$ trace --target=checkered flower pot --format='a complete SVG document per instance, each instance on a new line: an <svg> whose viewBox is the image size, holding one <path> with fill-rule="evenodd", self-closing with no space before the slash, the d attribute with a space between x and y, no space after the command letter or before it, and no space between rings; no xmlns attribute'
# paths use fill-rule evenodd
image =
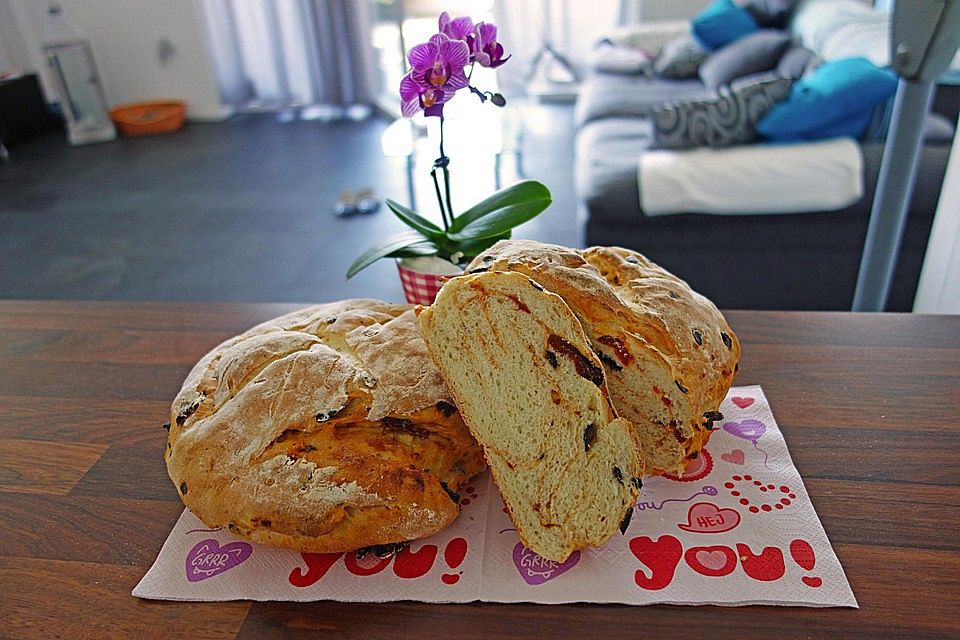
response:
<svg viewBox="0 0 960 640"><path fill-rule="evenodd" d="M438 258L417 258L413 259L397 259L397 266L407 302L414 304L429 305L433 303L442 285L450 278L463 272L454 265Z"/></svg>

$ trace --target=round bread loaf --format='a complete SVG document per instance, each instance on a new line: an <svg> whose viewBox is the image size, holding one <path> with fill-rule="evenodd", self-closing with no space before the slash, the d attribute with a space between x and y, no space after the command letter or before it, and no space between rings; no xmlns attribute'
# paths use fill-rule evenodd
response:
<svg viewBox="0 0 960 640"><path fill-rule="evenodd" d="M714 304L691 289L685 282L635 252L620 248L594 247L581 251L524 240L503 240L480 255L466 268L467 273L501 270L522 272L564 299L578 317L593 348L603 362L612 401L619 415L633 422L642 447L647 474L681 473L687 462L696 456L707 442L715 421L723 418L717 409L732 384L740 356L738 340Z"/></svg>
<svg viewBox="0 0 960 640"><path fill-rule="evenodd" d="M350 300L311 307L260 325L216 347L193 368L173 404L166 460L168 472L187 507L208 526L229 528L234 534L254 541L310 552L336 552L426 537L447 527L459 513L457 490L484 467L482 451L465 426L418 333L412 307L369 300Z"/></svg>

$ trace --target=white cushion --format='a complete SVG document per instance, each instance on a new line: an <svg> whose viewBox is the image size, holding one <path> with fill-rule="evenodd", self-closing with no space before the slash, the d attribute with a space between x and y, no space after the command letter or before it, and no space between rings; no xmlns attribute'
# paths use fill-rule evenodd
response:
<svg viewBox="0 0 960 640"><path fill-rule="evenodd" d="M852 138L836 138L822 141L787 144L762 144L723 148L701 148L684 151L660 150L642 152L639 163L639 188L642 211L649 216L683 213L734 214L769 214L829 211L849 206L863 197L863 159L859 145Z"/></svg>
<svg viewBox="0 0 960 640"><path fill-rule="evenodd" d="M790 23L790 31L808 48L827 61L852 57L865 57L879 67L890 66L889 48L890 16L888 12L875 10L869 5L857 0L801 0Z"/></svg>

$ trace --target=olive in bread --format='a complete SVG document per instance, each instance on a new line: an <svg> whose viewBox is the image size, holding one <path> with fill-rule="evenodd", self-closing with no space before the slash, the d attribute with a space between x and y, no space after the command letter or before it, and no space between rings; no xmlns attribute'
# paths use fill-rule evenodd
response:
<svg viewBox="0 0 960 640"><path fill-rule="evenodd" d="M718 408L730 387L738 367L740 348L737 338L713 303L692 290L687 283L635 252L623 248L593 247L582 251L530 241L505 239L481 254L466 268L467 273L494 270L521 272L564 299L580 321L594 350L603 362L613 404L618 414L632 422L640 439L648 474L681 473L688 461L697 455L706 443L716 420L723 419Z"/></svg>
<svg viewBox="0 0 960 640"><path fill-rule="evenodd" d="M643 468L638 442L629 422L616 417L609 401L601 362L591 350L578 320L562 300L522 274L493 272L456 277L444 285L432 306L419 311L420 333L452 393L469 429L482 446L488 463L522 541L542 557L562 562L576 549L604 544L630 516L638 495Z"/></svg>
<svg viewBox="0 0 960 640"><path fill-rule="evenodd" d="M265 323L216 347L194 367L173 404L166 459L168 472L186 506L208 526L223 527L249 540L310 552L337 552L425 537L444 529L459 513L456 491L484 467L482 451L464 424L417 331L413 307L370 300L350 300L311 307Z"/></svg>

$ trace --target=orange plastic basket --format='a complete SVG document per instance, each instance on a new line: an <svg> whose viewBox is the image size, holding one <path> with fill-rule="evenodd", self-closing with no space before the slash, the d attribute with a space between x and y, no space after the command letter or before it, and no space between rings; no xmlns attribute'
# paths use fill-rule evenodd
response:
<svg viewBox="0 0 960 640"><path fill-rule="evenodd" d="M186 116L186 104L181 101L156 101L122 105L111 109L110 115L115 125L123 135L132 136L157 134L174 132L183 126Z"/></svg>

